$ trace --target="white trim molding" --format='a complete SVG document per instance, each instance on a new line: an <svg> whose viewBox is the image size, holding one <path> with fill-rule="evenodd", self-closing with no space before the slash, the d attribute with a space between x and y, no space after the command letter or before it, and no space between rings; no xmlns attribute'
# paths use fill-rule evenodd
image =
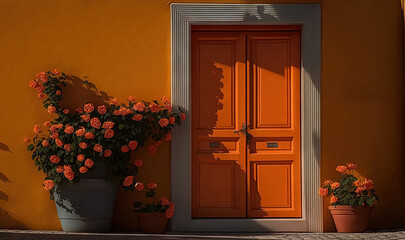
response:
<svg viewBox="0 0 405 240"><path fill-rule="evenodd" d="M182 107L187 114L187 118L182 126L174 129L171 150L171 188L172 198L176 205L176 213L172 220L172 231L180 231L263 232L276 231L292 231L323 232L322 198L317 194L320 182L320 106L321 84L321 8L319 4L171 4L171 88L173 105ZM190 43L191 27L193 25L273 25L277 24L292 25L301 25L301 88L302 174L302 218L222 219L193 219L191 213L191 100L190 77Z"/></svg>

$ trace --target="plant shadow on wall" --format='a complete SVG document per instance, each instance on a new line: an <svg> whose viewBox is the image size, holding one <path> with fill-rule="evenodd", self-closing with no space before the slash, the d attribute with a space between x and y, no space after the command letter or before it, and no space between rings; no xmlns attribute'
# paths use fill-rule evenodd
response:
<svg viewBox="0 0 405 240"><path fill-rule="evenodd" d="M0 207L0 226L4 228L18 228L27 229L28 227L22 223L14 219L11 212L8 211L2 207ZM11 183L11 181L6 175L1 172L0 173L0 184L7 184ZM9 201L9 196L2 190L0 190L0 203ZM0 151L4 151L6 152L13 153L12 152L6 143L0 142Z"/></svg>
<svg viewBox="0 0 405 240"><path fill-rule="evenodd" d="M224 75L224 70L219 66L227 64L212 62L210 66L205 68L200 72L200 83L192 82L197 85L193 88L196 103L193 106L194 124L193 149L193 217L197 218L201 217L242 218L247 218L247 211L241 211L241 209L245 209L247 205L246 184L250 183L256 189L256 182L253 178L247 181L246 162L239 162L230 156L240 153L239 142L247 140L242 135L234 132L240 128L237 124L242 124L237 122L237 96L230 91L235 91L235 86L231 79L226 79ZM213 206L219 207L223 211L233 212L231 215L216 216L213 212L205 212L204 208L216 209ZM257 203L256 206L247 207L256 211L258 217L267 215L267 213L257 208ZM255 191L255 200L260 202L261 198L259 192ZM228 131L228 137L220 136L220 131ZM235 212L238 212L236 217Z"/></svg>

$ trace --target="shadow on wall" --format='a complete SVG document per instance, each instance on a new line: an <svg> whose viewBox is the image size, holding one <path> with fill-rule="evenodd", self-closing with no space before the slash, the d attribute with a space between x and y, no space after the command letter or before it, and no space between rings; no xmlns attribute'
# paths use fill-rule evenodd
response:
<svg viewBox="0 0 405 240"><path fill-rule="evenodd" d="M4 209L2 206L4 202L9 202L9 196L4 192L2 188L0 188L0 228L19 229L24 228L22 229L27 229L28 227L22 223L18 221L13 217L12 213ZM12 183L6 175L1 172L0 173L0 180L1 184L7 184ZM0 150L3 151L7 152L12 153L12 152L8 146L2 142L0 142Z"/></svg>

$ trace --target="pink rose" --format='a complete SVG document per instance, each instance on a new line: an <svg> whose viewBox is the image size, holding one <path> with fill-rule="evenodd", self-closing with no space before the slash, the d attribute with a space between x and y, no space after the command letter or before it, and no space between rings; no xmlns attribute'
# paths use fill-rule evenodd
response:
<svg viewBox="0 0 405 240"><path fill-rule="evenodd" d="M125 153L129 151L129 150L128 146L125 145L121 147L121 152Z"/></svg>
<svg viewBox="0 0 405 240"><path fill-rule="evenodd" d="M86 157L82 154L80 154L77 156L77 160L81 162L83 162L85 158Z"/></svg>
<svg viewBox="0 0 405 240"><path fill-rule="evenodd" d="M161 204L164 205L169 205L169 201L167 197L166 196L162 196L160 199Z"/></svg>
<svg viewBox="0 0 405 240"><path fill-rule="evenodd" d="M34 125L34 127L33 131L37 134L38 134L40 130L40 126L38 125Z"/></svg>
<svg viewBox="0 0 405 240"><path fill-rule="evenodd" d="M83 121L88 122L90 121L90 115L88 114L82 114L81 117Z"/></svg>
<svg viewBox="0 0 405 240"><path fill-rule="evenodd" d="M41 93L38 93L37 97L42 99L43 97L44 99L45 95L43 92L39 92Z"/></svg>
<svg viewBox="0 0 405 240"><path fill-rule="evenodd" d="M104 134L104 138L110 139L110 138L114 137L114 131L111 129L107 129Z"/></svg>
<svg viewBox="0 0 405 240"><path fill-rule="evenodd" d="M83 174L87 172L88 170L88 168L84 166L83 166L79 168L79 172Z"/></svg>
<svg viewBox="0 0 405 240"><path fill-rule="evenodd" d="M112 155L112 151L108 149L106 149L103 154L104 157L110 157Z"/></svg>
<svg viewBox="0 0 405 240"><path fill-rule="evenodd" d="M119 104L119 101L115 98L114 98L111 100L112 104L117 105Z"/></svg>
<svg viewBox="0 0 405 240"><path fill-rule="evenodd" d="M130 96L126 99L131 102L135 102L136 101L134 96Z"/></svg>
<svg viewBox="0 0 405 240"><path fill-rule="evenodd" d="M105 129L109 129L113 128L114 124L114 122L108 121L107 121L103 123L102 128Z"/></svg>
<svg viewBox="0 0 405 240"><path fill-rule="evenodd" d="M50 156L50 161L55 164L57 164L60 160L61 159L57 156L55 155L51 155L53 156Z"/></svg>
<svg viewBox="0 0 405 240"><path fill-rule="evenodd" d="M165 140L167 141L170 141L172 137L171 133L167 133L165 136Z"/></svg>
<svg viewBox="0 0 405 240"><path fill-rule="evenodd" d="M52 74L57 75L61 74L60 73L58 69L56 67L52 72Z"/></svg>
<svg viewBox="0 0 405 240"><path fill-rule="evenodd" d="M88 158L88 159L85 160L85 166L89 168L90 168L94 165L94 161Z"/></svg>
<svg viewBox="0 0 405 240"><path fill-rule="evenodd" d="M123 187L124 186L128 187L129 186L133 183L134 177L132 176L128 176L124 179L123 183Z"/></svg>
<svg viewBox="0 0 405 240"><path fill-rule="evenodd" d="M139 191L141 191L145 188L144 187L143 183L139 182L138 181L135 185L135 189Z"/></svg>
<svg viewBox="0 0 405 240"><path fill-rule="evenodd" d="M55 95L61 95L61 91L59 90L58 89L55 93L57 94Z"/></svg>
<svg viewBox="0 0 405 240"><path fill-rule="evenodd" d="M46 127L49 127L51 125L50 121L46 121L42 124Z"/></svg>
<svg viewBox="0 0 405 240"><path fill-rule="evenodd" d="M50 107L49 105L47 109L48 113L52 113L56 112L56 108L54 106L50 105Z"/></svg>
<svg viewBox="0 0 405 240"><path fill-rule="evenodd" d="M23 138L23 142L26 143L30 142L30 138L27 136Z"/></svg>
<svg viewBox="0 0 405 240"><path fill-rule="evenodd" d="M137 167L139 167L143 165L143 161L141 159L137 159L134 161L134 165Z"/></svg>
<svg viewBox="0 0 405 240"><path fill-rule="evenodd" d="M43 147L49 147L50 145L50 144L47 140L43 140L41 144L42 144Z"/></svg>
<svg viewBox="0 0 405 240"><path fill-rule="evenodd" d="M183 113L182 114L181 112L180 117L183 122L186 118L186 115Z"/></svg>
<svg viewBox="0 0 405 240"><path fill-rule="evenodd" d="M152 112L156 112L155 113L160 111L160 106L158 104L154 103L152 103L149 107L149 108Z"/></svg>
<svg viewBox="0 0 405 240"><path fill-rule="evenodd" d="M68 109L65 109L62 111L64 114L68 114L69 112L69 110Z"/></svg>
<svg viewBox="0 0 405 240"><path fill-rule="evenodd" d="M37 86L37 82L34 80L33 80L29 82L29 86L32 88L35 88Z"/></svg>
<svg viewBox="0 0 405 240"><path fill-rule="evenodd" d="M79 145L80 148L85 149L87 148L87 143L83 142L80 142Z"/></svg>
<svg viewBox="0 0 405 240"><path fill-rule="evenodd" d="M56 137L55 142L58 147L62 147L64 144L58 137L57 139Z"/></svg>
<svg viewBox="0 0 405 240"><path fill-rule="evenodd" d="M78 137L79 135L79 137L84 135L86 131L85 128L81 127L83 128L81 128L77 130L75 131L77 132L75 132Z"/></svg>
<svg viewBox="0 0 405 240"><path fill-rule="evenodd" d="M75 109L75 111L81 114L82 112L83 114L83 109L82 108L79 108Z"/></svg>
<svg viewBox="0 0 405 240"><path fill-rule="evenodd" d="M157 185L156 183L152 182L148 184L148 188L154 190L152 189L156 189Z"/></svg>
<svg viewBox="0 0 405 240"><path fill-rule="evenodd" d="M159 124L162 128L167 126L169 124L169 120L165 118L161 118L158 122Z"/></svg>
<svg viewBox="0 0 405 240"><path fill-rule="evenodd" d="M92 132L89 132L85 133L85 138L88 139L94 139L95 136L94 135Z"/></svg>
<svg viewBox="0 0 405 240"><path fill-rule="evenodd" d="M67 151L71 151L71 144L65 144L64 147L65 150Z"/></svg>
<svg viewBox="0 0 405 240"><path fill-rule="evenodd" d="M68 127L67 125L64 131L66 134L70 134L74 132L74 130L73 126L68 125Z"/></svg>

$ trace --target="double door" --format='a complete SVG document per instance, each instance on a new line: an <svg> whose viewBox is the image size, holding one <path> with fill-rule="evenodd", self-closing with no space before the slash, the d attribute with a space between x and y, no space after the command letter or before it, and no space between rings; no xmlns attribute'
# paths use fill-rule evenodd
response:
<svg viewBox="0 0 405 240"><path fill-rule="evenodd" d="M286 31L193 31L191 48L192 76L192 218L224 218L301 217L300 94L300 31Z"/></svg>

